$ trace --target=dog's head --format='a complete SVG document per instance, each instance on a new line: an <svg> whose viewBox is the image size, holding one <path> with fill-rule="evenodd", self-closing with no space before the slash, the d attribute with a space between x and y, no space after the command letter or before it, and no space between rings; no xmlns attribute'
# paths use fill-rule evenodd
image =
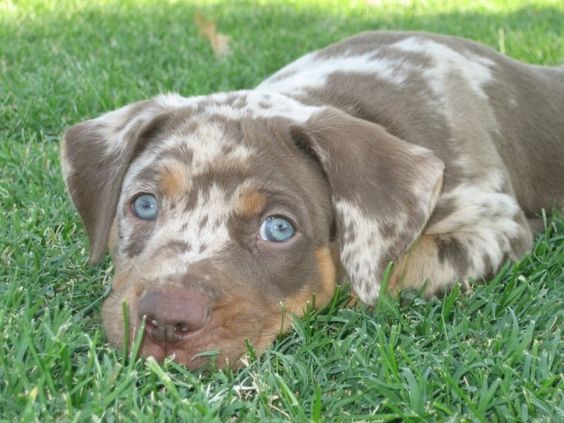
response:
<svg viewBox="0 0 564 423"><path fill-rule="evenodd" d="M198 367L207 361L205 351L217 350L217 364L236 366L246 349L245 338L260 352L278 335L289 328L289 312L301 316L308 303L317 308L328 304L336 287L338 269L343 267L360 299L370 304L377 298L381 274L389 261L396 260L421 232L435 204L441 184L443 165L433 154L390 135L381 127L349 116L334 109L304 106L286 97L250 91L187 99L171 95L137 103L69 128L63 140L62 161L67 187L88 232L91 262L98 262L108 244L116 267L112 293L103 307L105 329L112 344L123 345L125 335L130 339L144 317L146 324L141 353L160 359L170 355L190 367ZM125 334L122 307L124 301L129 309L131 334Z"/></svg>

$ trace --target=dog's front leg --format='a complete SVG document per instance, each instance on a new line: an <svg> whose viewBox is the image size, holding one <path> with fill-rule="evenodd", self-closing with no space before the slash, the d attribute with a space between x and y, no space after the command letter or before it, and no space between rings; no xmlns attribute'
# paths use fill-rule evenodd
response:
<svg viewBox="0 0 564 423"><path fill-rule="evenodd" d="M398 261L392 273L389 286L391 291L396 292L409 288L422 289L423 294L428 297L446 292L459 280L468 289L470 280L484 279L493 276L507 260L517 260L532 247L532 234L527 220L520 209L516 211L487 208L483 208L479 214L472 219L467 219L465 223L454 214L430 226ZM468 217L468 213L463 210L457 212L459 217Z"/></svg>

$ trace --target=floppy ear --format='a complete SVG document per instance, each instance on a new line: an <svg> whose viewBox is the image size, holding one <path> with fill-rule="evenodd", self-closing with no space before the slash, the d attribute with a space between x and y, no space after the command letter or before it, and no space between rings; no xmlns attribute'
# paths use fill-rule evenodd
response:
<svg viewBox="0 0 564 423"><path fill-rule="evenodd" d="M169 97L162 96L152 100L135 103L93 119L76 125L67 130L61 144L61 163L68 192L84 223L90 244L90 263L94 264L100 260L104 253L108 240L109 234L115 215L123 180L130 163L145 147L161 126L166 115L164 111L171 106Z"/></svg>
<svg viewBox="0 0 564 423"><path fill-rule="evenodd" d="M444 164L430 150L406 142L388 133L382 126L352 117L335 109L325 109L308 120L305 127L293 128L292 132L295 140L303 147L312 150L321 163L331 188L337 228L339 253L342 264L350 279L353 289L363 302L370 304L378 297L380 282L387 264L398 259L420 235L433 210L441 189Z"/></svg>

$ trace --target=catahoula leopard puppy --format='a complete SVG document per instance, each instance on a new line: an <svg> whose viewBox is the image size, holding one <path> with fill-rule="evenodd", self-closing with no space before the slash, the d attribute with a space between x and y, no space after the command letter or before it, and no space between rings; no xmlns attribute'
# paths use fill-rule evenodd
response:
<svg viewBox="0 0 564 423"><path fill-rule="evenodd" d="M261 352L277 334L289 328L288 312L301 315L308 301L318 308L330 302L342 268L359 300L371 305L378 297L382 273L389 262L396 263L390 281L391 289L422 288L428 296L448 289L456 280L480 279L493 273L508 259L517 259L532 247L531 221L543 207L549 210L564 205L564 68L522 64L475 43L456 38L428 34L368 32L307 55L279 71L254 89L188 98L170 94L135 103L70 128L63 140L62 161L68 189L85 225L90 242L92 263L100 260L108 244L115 263L114 290L102 309L108 338L119 347L125 338L121 304L129 306L131 335L145 317L146 329L141 351L158 359L171 355L191 368L207 362L200 352L218 350L217 364L239 366L247 339Z"/></svg>

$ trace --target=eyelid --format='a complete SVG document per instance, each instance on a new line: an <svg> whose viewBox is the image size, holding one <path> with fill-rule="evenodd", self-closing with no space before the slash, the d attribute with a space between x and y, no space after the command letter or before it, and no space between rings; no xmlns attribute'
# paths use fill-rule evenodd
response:
<svg viewBox="0 0 564 423"><path fill-rule="evenodd" d="M294 214L290 212L285 208L277 207L271 208L266 208L260 217L260 223L264 222L267 218L272 217L280 217L286 219L294 228L297 232L299 229L299 225L297 224L297 220Z"/></svg>
<svg viewBox="0 0 564 423"><path fill-rule="evenodd" d="M159 205L162 203L163 199L162 195L157 191L156 192L149 190L139 190L134 193L134 194L130 196L130 200L129 201L131 204L139 197L143 195L150 195L154 197Z"/></svg>

